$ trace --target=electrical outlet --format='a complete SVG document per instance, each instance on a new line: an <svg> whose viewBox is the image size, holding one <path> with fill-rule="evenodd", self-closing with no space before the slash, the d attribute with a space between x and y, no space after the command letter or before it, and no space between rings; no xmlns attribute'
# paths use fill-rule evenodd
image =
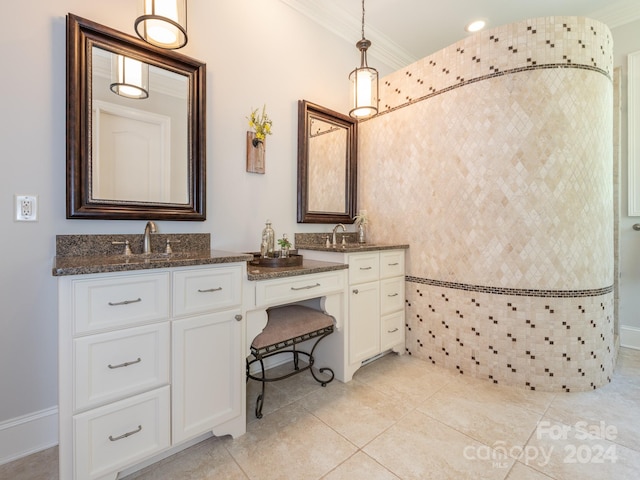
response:
<svg viewBox="0 0 640 480"><path fill-rule="evenodd" d="M15 221L37 221L37 195L15 195Z"/></svg>

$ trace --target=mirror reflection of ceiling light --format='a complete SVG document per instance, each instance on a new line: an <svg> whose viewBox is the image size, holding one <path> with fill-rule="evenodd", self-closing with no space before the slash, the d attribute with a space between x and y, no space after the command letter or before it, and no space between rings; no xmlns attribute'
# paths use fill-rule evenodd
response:
<svg viewBox="0 0 640 480"><path fill-rule="evenodd" d="M140 61L121 55L114 55L112 57L111 80L110 89L115 93L126 98L137 99L146 99L149 95L149 65Z"/></svg>
<svg viewBox="0 0 640 480"><path fill-rule="evenodd" d="M351 84L351 108L349 115L355 118L366 118L375 115L378 111L378 73L376 69L368 66L366 51L371 46L371 42L364 37L364 17L365 13L364 0L362 0L362 39L355 44L361 53L361 65L350 73L349 77Z"/></svg>
<svg viewBox="0 0 640 480"><path fill-rule="evenodd" d="M143 14L136 19L134 25L136 32L142 39L151 44L166 49L177 49L181 48L187 44L187 34L186 25L187 13L186 0L142 0Z"/></svg>
<svg viewBox="0 0 640 480"><path fill-rule="evenodd" d="M475 32L482 30L486 25L486 21L484 20L475 20L470 23L465 27L465 31L472 33Z"/></svg>

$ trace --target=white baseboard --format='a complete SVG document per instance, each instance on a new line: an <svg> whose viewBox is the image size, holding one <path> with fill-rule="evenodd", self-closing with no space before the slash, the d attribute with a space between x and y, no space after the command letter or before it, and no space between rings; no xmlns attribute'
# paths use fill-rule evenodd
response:
<svg viewBox="0 0 640 480"><path fill-rule="evenodd" d="M620 329L620 346L624 347L629 348L640 350L640 328L635 327L621 326Z"/></svg>
<svg viewBox="0 0 640 480"><path fill-rule="evenodd" d="M51 408L30 414L0 423L0 465L4 464L23 457L54 446L58 444L58 407Z"/></svg>

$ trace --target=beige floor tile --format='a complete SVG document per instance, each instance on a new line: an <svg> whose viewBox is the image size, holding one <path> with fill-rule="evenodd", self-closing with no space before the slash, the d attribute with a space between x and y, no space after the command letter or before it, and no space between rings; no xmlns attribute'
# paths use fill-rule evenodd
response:
<svg viewBox="0 0 640 480"><path fill-rule="evenodd" d="M602 438L590 437L583 432L569 426L556 422L550 421L544 429L540 428L528 443L519 461L558 480L600 480L604 479L627 480L637 480L640 469L640 453ZM544 418L545 422L550 419Z"/></svg>
<svg viewBox="0 0 640 480"><path fill-rule="evenodd" d="M487 383L483 385L466 385L455 382L446 386L421 405L418 410L492 448L505 450L515 459L534 431L538 421L542 418L542 414L523 408L511 400L512 395L509 389L501 388L495 388L493 384Z"/></svg>
<svg viewBox="0 0 640 480"><path fill-rule="evenodd" d="M625 446L640 451L640 384L630 383L626 378L614 376L613 382L593 391L558 394L551 404L546 415L565 424L591 430L601 430L601 424L606 428L615 429L615 435L609 435L608 439Z"/></svg>
<svg viewBox="0 0 640 480"><path fill-rule="evenodd" d="M58 465L58 448L56 446L0 466L0 479L5 480L59 480Z"/></svg>
<svg viewBox="0 0 640 480"><path fill-rule="evenodd" d="M307 370L286 379L274 382L267 382L265 388L265 397L262 410L263 415L274 412L283 407L291 404L299 400L309 394L323 388L320 383L314 379L310 371ZM261 382L250 379L247 383L247 422L251 422L257 420L255 416L255 409L257 397L261 390ZM293 362L288 362L267 371L267 377L276 377L293 371ZM317 376L322 379L326 377L316 371ZM300 362L300 367L306 366L306 363Z"/></svg>
<svg viewBox="0 0 640 480"><path fill-rule="evenodd" d="M454 379L457 374L414 358L408 355L402 355L390 354L358 370L352 379L358 382L363 383L379 390L408 405L416 406L432 395Z"/></svg>
<svg viewBox="0 0 640 480"><path fill-rule="evenodd" d="M277 413L266 415L260 420L250 424L245 435L233 440L229 438L226 442L226 447L234 458L252 480L291 479L318 479L329 472L356 452L357 448L300 406L290 405L280 409Z"/></svg>
<svg viewBox="0 0 640 480"><path fill-rule="evenodd" d="M399 480L399 477L393 474L362 452L358 452L323 478L323 480Z"/></svg>
<svg viewBox="0 0 640 480"><path fill-rule="evenodd" d="M548 480L552 478L534 469L519 462L516 462L513 467L508 476L506 480Z"/></svg>
<svg viewBox="0 0 640 480"><path fill-rule="evenodd" d="M535 391L515 386L495 384L488 380L475 378L467 376L459 375L454 378L452 383L464 386L472 391L474 396L481 395L489 401L507 402L512 405L517 406L542 414L544 414L557 394L552 392Z"/></svg>
<svg viewBox="0 0 640 480"><path fill-rule="evenodd" d="M330 427L345 437L359 447L363 446L393 424L409 411L410 407L369 386L354 382L346 384L336 382L303 398L299 404L319 418Z"/></svg>
<svg viewBox="0 0 640 480"><path fill-rule="evenodd" d="M123 478L122 480L212 480L220 479L233 480L248 480L248 478L233 459L226 449L221 438L212 437L161 461Z"/></svg>
<svg viewBox="0 0 640 480"><path fill-rule="evenodd" d="M621 348L617 360L615 372L615 377L620 377L632 383L640 384L640 375L637 373L640 372L640 350L635 350L627 348Z"/></svg>
<svg viewBox="0 0 640 480"><path fill-rule="evenodd" d="M611 384L594 391L571 394L548 394L499 386L442 369L408 355L388 355L360 369L348 385L335 381L323 388L306 372L269 385L262 420L255 420L251 405L246 416L250 421L247 434L235 440L228 437L209 439L131 476L131 480L145 478L187 480L231 479L236 480L303 479L354 480L421 479L503 479L514 480L635 479L640 468L640 419L640 352L623 349ZM58 480L57 447L0 466L0 480ZM548 410L529 439L518 462L500 457L500 449L493 450L474 438L489 442L500 435L520 441L532 414L541 414L548 406ZM583 419L587 428L615 427L618 432L604 431L604 438L582 439L574 426ZM249 382L248 404L255 404L258 382ZM563 421L568 428L566 438L555 438L561 426ZM613 463L605 454L614 450L618 458ZM548 460L542 456L551 452Z"/></svg>
<svg viewBox="0 0 640 480"><path fill-rule="evenodd" d="M407 480L419 480L436 479L441 480L478 479L504 479L515 461L417 411L413 411L362 449L364 452L401 478Z"/></svg>

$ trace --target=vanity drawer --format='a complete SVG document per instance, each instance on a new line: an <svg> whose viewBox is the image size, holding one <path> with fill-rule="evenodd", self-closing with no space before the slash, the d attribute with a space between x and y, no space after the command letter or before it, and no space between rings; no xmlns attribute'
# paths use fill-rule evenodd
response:
<svg viewBox="0 0 640 480"><path fill-rule="evenodd" d="M169 273L156 273L154 274L129 274L73 281L73 321L75 334L82 334L147 323L168 318L169 310Z"/></svg>
<svg viewBox="0 0 640 480"><path fill-rule="evenodd" d="M350 255L348 259L349 267L349 282L351 285L356 284L379 280L379 252L374 252L372 253L365 253Z"/></svg>
<svg viewBox="0 0 640 480"><path fill-rule="evenodd" d="M392 312L403 309L405 300L404 290L405 282L404 277L397 277L393 278L387 279L380 281L380 288L381 314L385 315Z"/></svg>
<svg viewBox="0 0 640 480"><path fill-rule="evenodd" d="M170 333L169 322L158 324L148 325L74 339L75 368L74 373L75 410L81 410L115 400L169 383Z"/></svg>
<svg viewBox="0 0 640 480"><path fill-rule="evenodd" d="M184 270L174 272L174 316L181 316L194 314L236 306L241 304L242 269L240 265L232 267L224 267Z"/></svg>
<svg viewBox="0 0 640 480"><path fill-rule="evenodd" d="M405 319L404 310L382 317L380 327L381 327L380 338L380 351L383 352L393 347L404 343L404 337Z"/></svg>
<svg viewBox="0 0 640 480"><path fill-rule="evenodd" d="M345 287L344 283L345 279L344 270L335 271L304 275L256 282L256 306L280 305L281 304L294 302L300 300L318 297L338 292L343 291Z"/></svg>
<svg viewBox="0 0 640 480"><path fill-rule="evenodd" d="M170 387L166 386L159 389L139 395L74 416L74 456L76 464L75 479L96 479L116 471L170 446Z"/></svg>
<svg viewBox="0 0 640 480"><path fill-rule="evenodd" d="M380 278L387 278L397 276L404 276L405 272L405 254L404 250L388 250L380 253Z"/></svg>

